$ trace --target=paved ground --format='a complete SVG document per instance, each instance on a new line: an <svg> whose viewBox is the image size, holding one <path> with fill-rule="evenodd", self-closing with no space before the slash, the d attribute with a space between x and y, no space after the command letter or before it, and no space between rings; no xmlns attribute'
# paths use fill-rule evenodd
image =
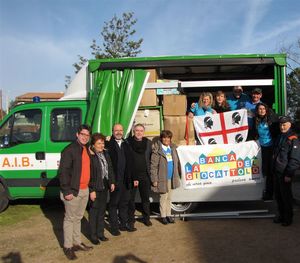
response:
<svg viewBox="0 0 300 263"><path fill-rule="evenodd" d="M300 207L295 206L295 223L289 227L273 224L271 218L259 219L205 219L201 218L184 221L177 219L176 224L165 226L153 218L153 226L149 228L140 223L136 224L138 231L131 233L123 233L118 237L113 237L107 233L110 240L94 247L93 251L77 253L79 258L76 262L129 263L145 263L194 262L198 263L267 262L276 262L280 263L291 262L299 262L300 256ZM14 225L1 228L0 243L0 258L4 263L63 262L68 262L61 250L63 210L61 204L52 204L48 205L42 204L41 213ZM210 206L206 204L199 206L199 213L223 209L220 204ZM246 209L256 208L261 209L266 208L273 212L274 204L258 203L260 204L251 203ZM235 209L242 210L243 204L231 204L224 207L223 211ZM83 220L83 240L88 244L87 220Z"/></svg>

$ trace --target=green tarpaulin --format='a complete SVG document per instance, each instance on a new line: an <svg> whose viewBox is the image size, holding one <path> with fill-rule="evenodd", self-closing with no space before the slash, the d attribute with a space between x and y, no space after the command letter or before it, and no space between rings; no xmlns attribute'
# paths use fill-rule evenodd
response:
<svg viewBox="0 0 300 263"><path fill-rule="evenodd" d="M92 132L100 132L107 136L112 134L112 128L115 123L122 123L125 134L132 122L134 112L137 108L137 104L140 94L141 94L147 73L145 70L136 69L132 70L127 69L123 71L113 70L96 71L93 73L92 88L89 95L90 99L90 105L87 118L87 122L92 128Z"/></svg>

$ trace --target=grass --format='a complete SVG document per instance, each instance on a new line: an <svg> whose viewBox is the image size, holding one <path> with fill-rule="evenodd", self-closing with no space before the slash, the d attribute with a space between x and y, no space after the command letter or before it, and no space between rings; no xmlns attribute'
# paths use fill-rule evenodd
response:
<svg viewBox="0 0 300 263"><path fill-rule="evenodd" d="M38 202L28 201L20 200L22 201L18 201L12 202L6 210L0 214L0 227L12 225L22 221L28 219L33 216L38 214L42 212L41 211L40 205Z"/></svg>

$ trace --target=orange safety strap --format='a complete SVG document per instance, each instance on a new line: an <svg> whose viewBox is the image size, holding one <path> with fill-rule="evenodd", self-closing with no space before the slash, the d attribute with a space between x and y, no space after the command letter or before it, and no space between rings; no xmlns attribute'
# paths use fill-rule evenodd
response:
<svg viewBox="0 0 300 263"><path fill-rule="evenodd" d="M185 133L186 145L189 145L189 126L188 119L188 115L186 115L186 122Z"/></svg>

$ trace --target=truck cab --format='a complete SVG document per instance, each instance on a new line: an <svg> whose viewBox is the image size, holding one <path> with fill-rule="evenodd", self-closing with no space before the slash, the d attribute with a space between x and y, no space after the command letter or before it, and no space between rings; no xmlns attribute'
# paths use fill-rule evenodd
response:
<svg viewBox="0 0 300 263"><path fill-rule="evenodd" d="M0 210L7 202L7 198L11 199L22 198L41 198L50 196L57 196L58 192L58 187L49 187L52 186L60 186L56 176L60 158L60 153L63 149L67 145L76 138L77 127L85 120L87 109L87 101L81 101L69 101L39 102L20 105L13 108L1 123L0 132L0 184L3 192L5 189L6 198L2 197L0 204Z"/></svg>

